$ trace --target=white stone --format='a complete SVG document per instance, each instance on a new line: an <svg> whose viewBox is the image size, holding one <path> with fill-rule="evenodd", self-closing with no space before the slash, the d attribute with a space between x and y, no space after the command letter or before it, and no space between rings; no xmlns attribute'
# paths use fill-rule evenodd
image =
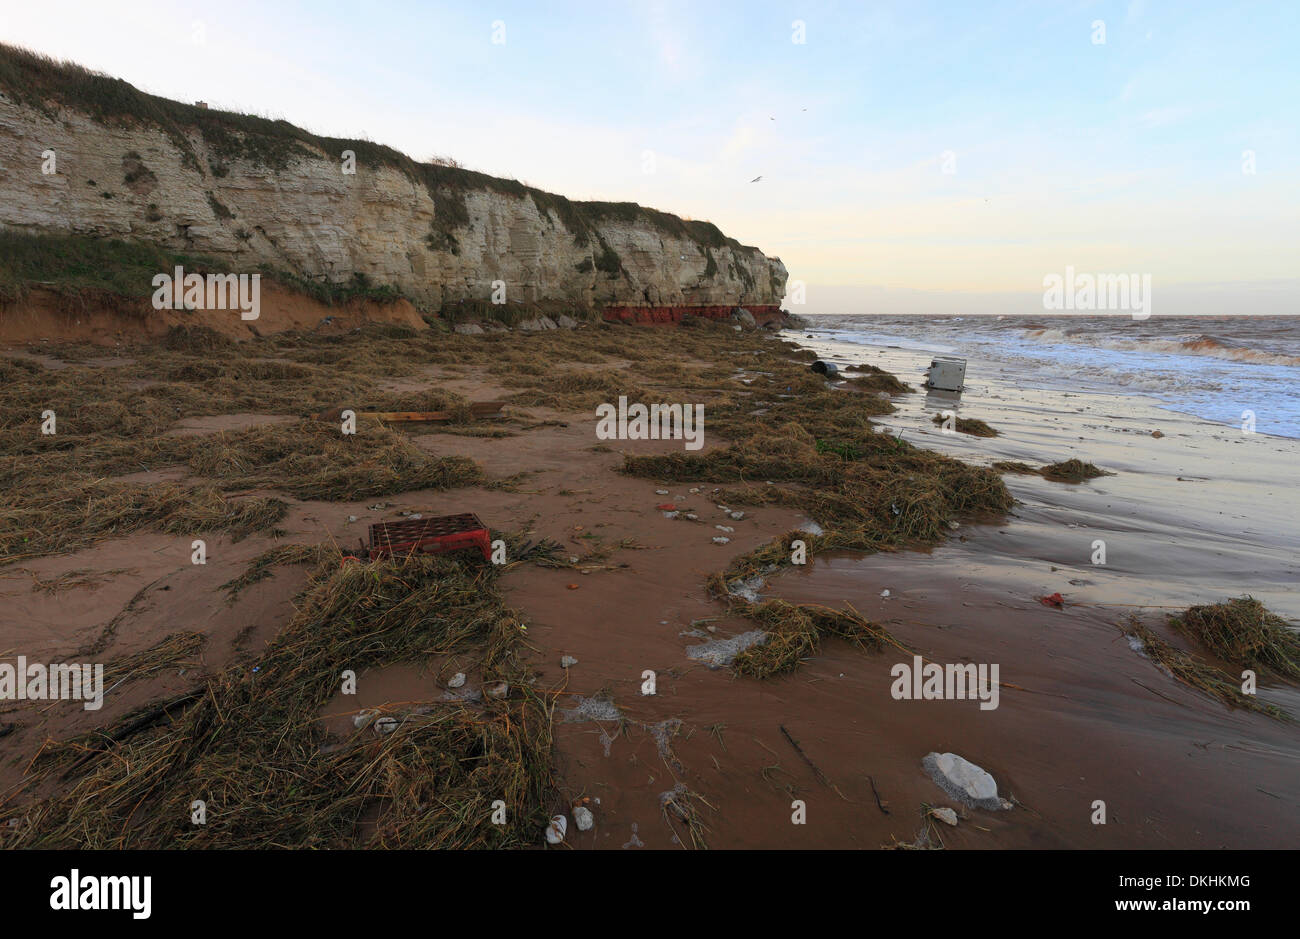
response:
<svg viewBox="0 0 1300 939"><path fill-rule="evenodd" d="M462 672L457 672L452 678L448 680L447 685L450 688L459 688L465 685L466 681L466 675Z"/></svg>
<svg viewBox="0 0 1300 939"><path fill-rule="evenodd" d="M725 536L716 536L712 538L713 543L722 545L729 543L730 539Z"/></svg>
<svg viewBox="0 0 1300 939"><path fill-rule="evenodd" d="M947 807L940 807L930 809L930 815L951 826L956 826L958 823L958 818L955 811L951 808Z"/></svg>
<svg viewBox="0 0 1300 939"><path fill-rule="evenodd" d="M546 839L549 844L556 845L561 844L564 840L567 830L567 818L563 815L557 815L551 818L546 830Z"/></svg>
<svg viewBox="0 0 1300 939"><path fill-rule="evenodd" d="M574 665L578 664L578 660L574 657L565 654L561 659L561 667L566 669Z"/></svg>
<svg viewBox="0 0 1300 939"><path fill-rule="evenodd" d="M577 828L581 831L588 831L594 826L594 817L591 811L584 807L580 807L574 808L573 812Z"/></svg>
<svg viewBox="0 0 1300 939"><path fill-rule="evenodd" d="M965 794L972 802L981 803L997 800L997 786L994 778L980 767L951 752L947 752L940 754L931 754L935 770L941 778L941 783L946 782L946 788L955 794Z"/></svg>

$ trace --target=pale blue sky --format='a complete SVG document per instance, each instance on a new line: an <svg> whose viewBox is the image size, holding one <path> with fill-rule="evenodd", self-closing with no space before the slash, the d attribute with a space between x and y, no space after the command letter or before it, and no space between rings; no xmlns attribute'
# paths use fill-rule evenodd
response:
<svg viewBox="0 0 1300 939"><path fill-rule="evenodd" d="M157 94L277 116L325 134L370 137L421 158L436 154L577 198L630 200L717 223L727 233L785 259L793 277L809 283L810 312L1012 311L1041 308L1042 278L1069 265L1080 271L1150 273L1156 312L1300 312L1300 52L1300 4L1165 2L846 3L710 2L425 4L376 2L171 4L140 0L125 10L104 3L11 4L0 30L4 39L109 72ZM1245 150L1255 152L1255 175L1241 171ZM792 42L795 20L805 23L806 43ZM505 23L505 44L491 42L496 20ZM1105 21L1105 44L1094 44L1095 20Z"/></svg>

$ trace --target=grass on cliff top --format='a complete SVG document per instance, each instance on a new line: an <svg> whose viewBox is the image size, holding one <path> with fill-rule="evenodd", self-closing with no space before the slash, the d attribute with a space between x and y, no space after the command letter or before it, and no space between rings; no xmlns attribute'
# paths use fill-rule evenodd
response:
<svg viewBox="0 0 1300 939"><path fill-rule="evenodd" d="M26 791L54 793L27 804L0 836L6 847L117 849L218 848L504 848L536 846L557 799L552 757L552 697L533 690L522 659L521 621L504 603L493 566L449 556L341 565L338 552L325 552L289 624L255 661L236 661L186 696L151 705L83 738L46 745L25 776ZM350 707L336 698L341 668L356 671L407 662L421 664L448 653L473 656L484 685L506 681L509 695L470 703L459 700L385 709L396 729L381 735L371 725L332 739L321 728L322 709ZM207 802L207 824L190 824L193 800ZM492 823L494 799L507 804L505 825Z"/></svg>
<svg viewBox="0 0 1300 939"><path fill-rule="evenodd" d="M122 127L136 121L155 126L168 135L192 168L204 175L225 176L232 160L245 160L254 166L280 170L305 157L340 159L344 149L355 152L358 167L391 167L424 185L434 199L458 199L462 204L465 190L487 190L522 198L531 198L544 218L556 217L579 243L589 243L595 227L604 221L637 221L650 224L662 232L715 248L725 247L754 256L758 251L726 236L712 223L685 219L633 203L581 202L532 188L516 180L495 177L447 163L419 163L395 149L366 140L322 137L284 121L182 103L143 92L124 81L9 44L0 43L0 89L17 101L57 119L58 106L79 110L102 122ZM208 166L201 165L189 135L199 133L213 156ZM457 229L469 220L453 208L450 213Z"/></svg>

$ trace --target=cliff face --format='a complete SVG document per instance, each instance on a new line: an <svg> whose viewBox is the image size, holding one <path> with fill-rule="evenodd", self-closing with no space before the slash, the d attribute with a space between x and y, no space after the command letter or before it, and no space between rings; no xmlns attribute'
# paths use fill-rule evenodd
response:
<svg viewBox="0 0 1300 939"><path fill-rule="evenodd" d="M239 272L266 265L340 283L361 274L377 285L392 285L433 309L457 301L491 301L495 281L505 282L506 300L605 308L742 306L770 310L782 299L787 274L782 262L729 239L708 223L689 222L628 203L580 203L459 168L419 164L373 143L318 138L287 124L197 108L146 95L123 83L0 46L0 225L31 231L73 233L153 242L175 251L210 257ZM355 174L344 173L343 150L356 152ZM56 173L42 173L44 152L55 152ZM66 94L70 73L80 81Z"/></svg>

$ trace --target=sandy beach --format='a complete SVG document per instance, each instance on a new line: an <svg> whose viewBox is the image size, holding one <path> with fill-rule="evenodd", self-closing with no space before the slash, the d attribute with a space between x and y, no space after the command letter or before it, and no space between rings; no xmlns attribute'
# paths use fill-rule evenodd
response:
<svg viewBox="0 0 1300 939"><path fill-rule="evenodd" d="M944 433L930 419L954 400L920 391L893 396L894 411L871 418L885 434L983 466L1007 459L1039 464L1079 457L1113 474L1074 485L1007 473L1004 481L1017 502L1005 517L954 521L942 543L874 552L828 550L757 585L759 597L857 611L900 644L872 651L829 637L789 673L754 679L691 655L693 647L750 633L756 623L710 596L707 580L739 557L810 523L810 514L788 506L724 504L720 483L659 480L622 472L624 457L682 453L681 440L596 440L594 407L509 407L502 432L400 432L427 455L472 459L489 483L333 501L292 498L273 535L208 535L208 563L192 564L190 538L147 530L105 539L80 550L12 561L0 570L5 652L59 662L99 641L107 661L148 653L174 633L201 634L202 644L111 689L100 712L10 704L5 712L4 815L19 819L54 783L23 786L41 746L118 720L151 701L180 694L227 668L254 666L301 606L308 570L280 565L230 599L226 586L276 544L357 546L370 523L409 514L477 513L493 529L558 541L562 567L514 563L499 574L502 596L526 625L523 658L553 717L555 788L547 813L584 803L596 815L594 829L567 833L573 848L875 848L918 843L951 848L1281 848L1296 843L1300 778L1294 725L1225 705L1171 678L1133 647L1120 628L1132 614L1172 641L1163 614L1250 593L1285 618L1300 614L1294 592L1296 494L1286 483L1298 442L1237 431L1155 407L1148 399L1026 389L971 362L971 379L956 411L994 426L994 439ZM517 392L519 375L463 362L476 343L491 343L491 358L565 355L574 372L614 373L630 387L682 400L660 376L680 368L713 376L718 391L702 401L782 398L761 367L745 367L754 349L789 358L772 337L720 330L651 366L636 351L647 336L671 350L686 329L592 326L559 336L448 337L444 360L376 379L384 393L496 400ZM359 670L356 696L333 694L317 713L322 748L364 738L353 717L371 708L400 717L447 701L449 675L466 672L466 690L487 687L478 655L455 651ZM891 668L915 655L936 663L997 663L1002 685L995 710L971 700L910 701L891 698ZM968 810L944 794L921 766L929 752L955 752L992 773L1009 811ZM245 411L177 419L167 434L194 437L293 427L300 415ZM67 366L87 376L138 365L137 349L94 357L73 348ZM154 465L116 477L131 484L196 483L192 467ZM869 360L915 386L923 355L881 348ZM384 829L391 804L379 798L355 821L358 844ZM1300 714L1296 687L1262 678L1260 700ZM785 332L820 356L854 364L832 341ZM941 830L925 812L952 805L963 821ZM724 450L730 441L710 430L703 454ZM1106 564L1091 564L1096 539L1106 541ZM804 803L806 824L790 823L795 800ZM1097 799L1106 803L1106 825L1093 823ZM1038 601L1055 592L1064 598L1061 610ZM655 694L643 694L646 671L654 672ZM57 344L39 354L63 364ZM870 396L841 384L834 394Z"/></svg>

